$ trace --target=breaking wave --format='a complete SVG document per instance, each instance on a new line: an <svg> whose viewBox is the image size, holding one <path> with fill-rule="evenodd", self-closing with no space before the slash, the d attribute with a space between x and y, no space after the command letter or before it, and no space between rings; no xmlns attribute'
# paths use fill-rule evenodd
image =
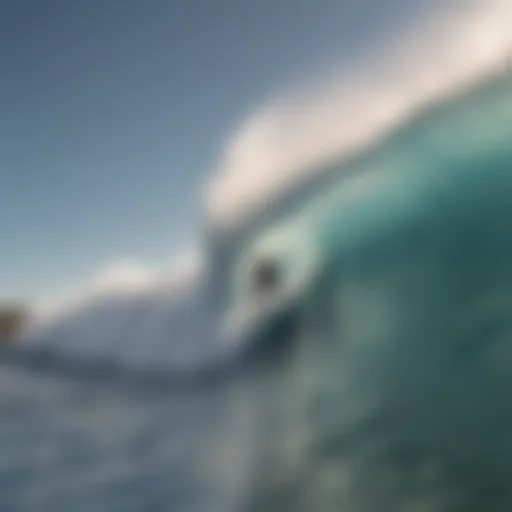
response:
<svg viewBox="0 0 512 512"><path fill-rule="evenodd" d="M306 101L303 116L284 118L277 106L264 121L259 112L233 142L218 177L213 180L205 204L205 251L191 269L184 267L149 276L141 272L128 272L132 279L105 280L85 294L64 301L65 307L40 316L25 334L11 357L43 366L64 361L63 367L95 367L110 375L113 369L195 379L207 375L220 375L257 354L272 352L282 345L283 332L292 329L299 333L333 326L327 307L309 305L327 303L318 291L328 274L334 282L342 258L340 246L352 246L362 224L385 222L380 208L397 217L411 208L427 208L431 198L417 187L433 188L429 181L453 175L452 167L464 169L493 152L501 157L512 126L510 81L503 50L509 26L502 21L510 11L508 2L487 2L485 11L468 11L456 25L452 18L444 31L445 59L433 59L431 48L423 61L391 52L401 45L389 44L387 60L367 62L344 80L345 85L321 94L316 109ZM292 125L315 128L290 138L277 155L275 149ZM269 161L252 158L261 138L259 154L267 154L269 139L274 150ZM261 172L234 173L233 168L253 167L257 161ZM454 59L454 53L464 46L471 57ZM433 25L429 22L417 42L428 39ZM341 99L352 107L348 114L335 102ZM370 76L378 86L370 91L366 82ZM281 168L282 180L268 178ZM386 209L386 200L403 210ZM300 152L292 141L303 140ZM405 64L398 76L396 62ZM310 316L323 321L313 325Z"/></svg>

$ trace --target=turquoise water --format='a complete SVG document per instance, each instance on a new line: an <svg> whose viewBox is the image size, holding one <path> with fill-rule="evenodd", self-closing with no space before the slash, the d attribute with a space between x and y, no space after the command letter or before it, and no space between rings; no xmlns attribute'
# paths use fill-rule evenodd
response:
<svg viewBox="0 0 512 512"><path fill-rule="evenodd" d="M218 323L233 326L233 339L247 338L242 347L259 348L206 381L176 383L170 374L154 382L128 374L121 380L107 370L62 371L45 359L36 365L28 352L0 368L0 510L46 510L293 511L510 511L512 504L509 482L512 475L512 410L509 406L512 354L512 80L503 75L425 111L356 158L339 166L340 186L330 175L329 184L296 208L266 224L240 247L226 277L226 309ZM253 257L271 259L279 268L278 284L261 299L254 301L249 270Z"/></svg>

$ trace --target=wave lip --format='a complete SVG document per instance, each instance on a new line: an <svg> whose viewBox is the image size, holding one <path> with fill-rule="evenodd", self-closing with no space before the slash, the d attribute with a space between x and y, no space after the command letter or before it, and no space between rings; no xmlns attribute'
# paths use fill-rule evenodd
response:
<svg viewBox="0 0 512 512"><path fill-rule="evenodd" d="M509 64L512 47L512 2L508 0L478 0L436 9L428 19L415 20L398 33L388 35L373 52L343 67L341 73L327 74L311 86L293 88L256 109L231 137L219 165L219 172L210 184L206 198L207 223L210 229L219 233L241 230L253 218L262 215L263 210L300 182L321 171L325 165L362 151L423 107L451 95L486 76L501 71Z"/></svg>

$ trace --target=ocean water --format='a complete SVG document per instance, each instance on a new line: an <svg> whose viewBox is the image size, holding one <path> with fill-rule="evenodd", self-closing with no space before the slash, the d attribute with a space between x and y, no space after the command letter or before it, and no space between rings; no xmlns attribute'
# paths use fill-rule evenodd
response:
<svg viewBox="0 0 512 512"><path fill-rule="evenodd" d="M165 307L151 322L150 343L131 358L122 358L124 342L135 328L114 324L122 335L113 348L108 336L90 328L90 311L34 334L17 351L4 351L0 379L0 510L11 511L318 511L374 512L509 511L512 507L510 480L512 476L512 410L509 404L512 381L512 77L502 73L426 109L363 152L333 168L293 205L238 240L224 255L221 279L204 297L218 296L216 316L199 323L194 311L206 316L207 304L190 299L177 316L184 324L159 325L167 316ZM188 331L192 323L196 350L184 357L179 343ZM129 319L141 304L146 312L162 301L145 300L122 305ZM253 267L263 262L268 274L263 283ZM95 336L95 349L84 352L83 343ZM206 353L209 357L198 362L191 354ZM110 311L108 302L99 310Z"/></svg>

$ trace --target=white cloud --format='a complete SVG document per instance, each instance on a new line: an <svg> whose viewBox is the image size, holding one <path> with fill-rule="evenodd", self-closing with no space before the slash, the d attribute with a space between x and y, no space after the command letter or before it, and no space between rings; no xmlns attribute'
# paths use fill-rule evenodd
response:
<svg viewBox="0 0 512 512"><path fill-rule="evenodd" d="M457 90L466 83L505 65L507 52L512 50L512 0L469 0L460 2L451 1L444 12L437 11L428 19L414 22L382 43L377 51L338 73L330 73L314 85L292 90L257 109L232 136L223 154L218 174L211 182L207 192L206 207L212 229L236 227L243 223L245 218L263 207L286 187L295 182L323 162L363 147L408 115L415 108Z"/></svg>

